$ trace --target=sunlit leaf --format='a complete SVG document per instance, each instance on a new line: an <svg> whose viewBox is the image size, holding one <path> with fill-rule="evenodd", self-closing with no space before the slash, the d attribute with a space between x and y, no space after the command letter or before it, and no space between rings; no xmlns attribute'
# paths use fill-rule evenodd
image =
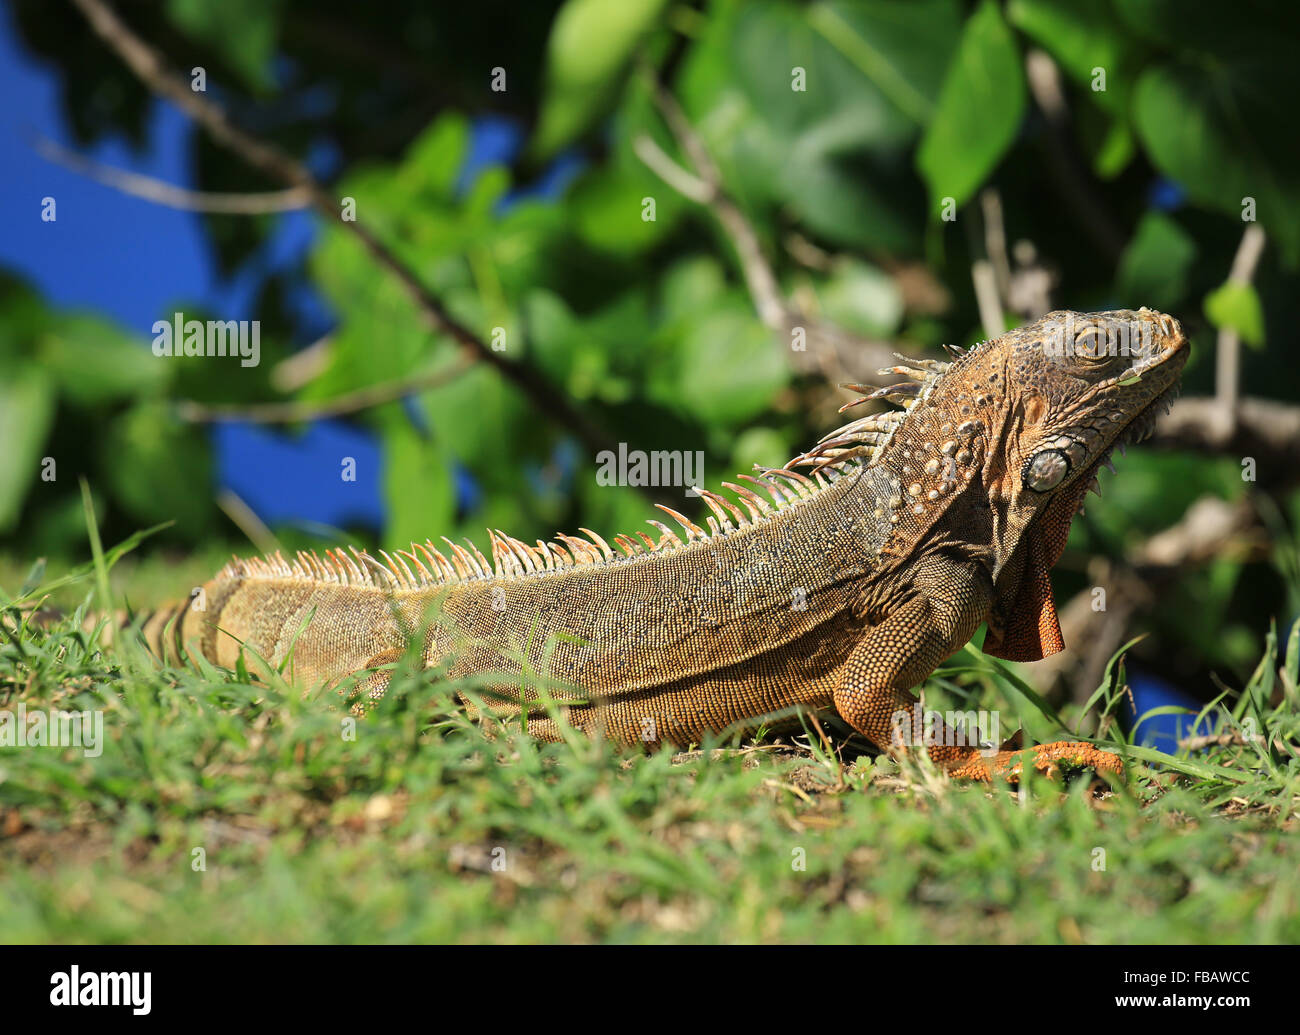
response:
<svg viewBox="0 0 1300 1035"><path fill-rule="evenodd" d="M952 197L958 206L968 200L996 166L1016 136L1025 104L1025 85L1018 48L995 3L985 0L966 23L959 46L946 75L934 116L927 128L917 154L917 166L928 185L932 205L936 212L945 197Z"/></svg>
<svg viewBox="0 0 1300 1035"><path fill-rule="evenodd" d="M537 155L550 155L582 133L608 107L639 42L659 18L666 0L619 0L618 4L599 0L568 0L555 18L547 45L547 77L539 124L533 147Z"/></svg>
<svg viewBox="0 0 1300 1035"><path fill-rule="evenodd" d="M1204 305L1206 315L1217 327L1235 330L1248 345L1259 346L1264 343L1264 323L1262 306L1257 292L1250 282L1227 281L1206 297Z"/></svg>
<svg viewBox="0 0 1300 1035"><path fill-rule="evenodd" d="M0 469L0 531L7 531L17 523L23 502L41 471L42 448L54 414L54 391L49 378L35 366L24 366L8 372L0 381Z"/></svg>

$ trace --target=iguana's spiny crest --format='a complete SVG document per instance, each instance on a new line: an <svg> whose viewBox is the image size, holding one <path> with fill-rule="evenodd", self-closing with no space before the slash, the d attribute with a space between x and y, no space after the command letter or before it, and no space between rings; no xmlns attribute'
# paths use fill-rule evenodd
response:
<svg viewBox="0 0 1300 1035"><path fill-rule="evenodd" d="M1174 318L1143 308L1088 314L1060 311L967 350L947 346L954 362L909 359L879 372L909 379L881 389L846 384L862 395L841 410L883 399L902 405L901 410L871 414L842 426L782 468L738 476L754 487L724 482L737 499L698 489L710 512L704 528L671 508L660 506L682 530L652 519L658 538L641 533L613 536L614 547L593 530L531 546L500 531L489 530L491 562L467 539L465 548L444 537L445 552L431 541L376 558L363 551L300 552L292 563L278 553L265 559L233 560L222 574L235 577L291 578L401 590L475 580L533 577L589 565L626 563L639 555L674 550L761 524L779 512L807 501L860 467L887 467L889 491L875 512L914 541L965 485L976 480L994 515L996 573L1013 563L1015 544L1024 538L1043 579L1063 548L1070 520L1114 446L1148 435L1186 360L1185 336ZM1044 527L1040 537L1022 535L1036 518ZM793 469L810 467L811 477ZM997 543L1012 544L999 553Z"/></svg>

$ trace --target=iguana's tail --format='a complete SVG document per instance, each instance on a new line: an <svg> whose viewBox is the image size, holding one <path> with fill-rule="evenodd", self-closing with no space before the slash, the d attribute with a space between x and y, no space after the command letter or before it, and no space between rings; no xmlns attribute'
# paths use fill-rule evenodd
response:
<svg viewBox="0 0 1300 1035"><path fill-rule="evenodd" d="M195 599L191 597L165 604L153 611L133 616L114 616L114 634L120 636L132 626L139 629L139 633L150 653L162 663L171 665L184 664L190 660L185 650L182 638L186 625L186 615L194 607Z"/></svg>
<svg viewBox="0 0 1300 1035"><path fill-rule="evenodd" d="M144 614L124 610L114 611L107 622L103 621L103 612L90 612L82 619L81 628L89 636L97 633L100 646L108 646L121 641L135 632L144 642L150 653L165 663L174 664L184 660L179 635L185 613L193 601L187 599L169 603ZM17 613L7 611L2 620L7 629L16 633L20 624L47 630L69 616L67 611L50 606L32 609L23 608Z"/></svg>

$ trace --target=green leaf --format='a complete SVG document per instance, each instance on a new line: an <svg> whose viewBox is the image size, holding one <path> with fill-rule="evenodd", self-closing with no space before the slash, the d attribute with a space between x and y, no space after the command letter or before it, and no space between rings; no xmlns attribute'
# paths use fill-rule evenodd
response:
<svg viewBox="0 0 1300 1035"><path fill-rule="evenodd" d="M277 45L280 0L222 0L218 4L206 0L167 0L166 17L183 32L213 47L248 85L260 91L268 90L272 86L271 65Z"/></svg>
<svg viewBox="0 0 1300 1035"><path fill-rule="evenodd" d="M960 7L952 0L913 0L905 4L876 0L872 2L819 2L808 8L808 23L849 60L903 114L920 125L931 118L939 93L945 68L959 40L961 29Z"/></svg>
<svg viewBox="0 0 1300 1035"><path fill-rule="evenodd" d="M716 311L692 325L682 343L680 367L675 397L666 401L683 411L714 426L734 425L752 419L767 409L773 396L788 380L788 366L772 333L751 314L738 308Z"/></svg>
<svg viewBox="0 0 1300 1035"><path fill-rule="evenodd" d="M419 433L400 406L385 407L383 439L384 470L382 480L387 516L384 540L399 548L406 548L411 542L421 542L440 531L452 528L455 515L454 460L447 450L438 449L433 442Z"/></svg>
<svg viewBox="0 0 1300 1035"><path fill-rule="evenodd" d="M887 180L891 158L879 158L860 141L860 132L850 113L840 117L823 121L795 139L779 175L782 193L792 212L810 229L830 242L849 246L904 251L914 250L919 242L918 226L907 200L915 181L901 184ZM918 207L925 202L918 196L915 201Z"/></svg>
<svg viewBox="0 0 1300 1035"><path fill-rule="evenodd" d="M17 524L28 488L40 470L42 452L54 413L54 394L48 378L41 370L33 366L21 366L14 372L8 372L0 380L0 476L0 532L8 531Z"/></svg>
<svg viewBox="0 0 1300 1035"><path fill-rule="evenodd" d="M789 132L778 128L765 109L759 109L737 63L735 26L741 15L751 8L725 3L716 7L716 16L707 19L703 34L685 53L673 86L687 115L722 172L722 178L737 201L750 212L779 201L778 183L791 151ZM662 126L662 118L652 110L653 126L642 127L658 138L666 136L664 131L654 132L653 125Z"/></svg>
<svg viewBox="0 0 1300 1035"><path fill-rule="evenodd" d="M1141 76L1134 94L1134 126L1155 167L1182 186L1192 200L1215 211L1241 216L1248 198L1254 199L1258 220L1281 244L1290 263L1300 262L1300 153L1294 135L1278 130L1289 121L1291 100L1300 90L1292 59L1265 40L1259 40L1259 53L1211 64L1164 65L1148 69Z"/></svg>
<svg viewBox="0 0 1300 1035"><path fill-rule="evenodd" d="M1128 85L1133 81L1132 66L1139 48L1133 41L1134 37L1116 19L1109 0L1010 0L1007 6L1007 19L1051 54L1068 76L1089 88L1089 94L1099 106L1113 112L1122 111L1128 98ZM1092 88L1097 80L1097 69L1105 75L1105 90Z"/></svg>
<svg viewBox="0 0 1300 1035"><path fill-rule="evenodd" d="M405 194L409 195L419 192L427 192L433 198L445 201L450 201L469 147L469 121L460 113L447 113L440 116L421 132L408 148L396 176L398 183Z"/></svg>
<svg viewBox="0 0 1300 1035"><path fill-rule="evenodd" d="M1253 346L1261 346L1264 341L1264 325L1262 307L1257 292L1251 283L1228 281L1207 295L1204 305L1206 316L1217 327L1236 331L1244 342Z"/></svg>
<svg viewBox="0 0 1300 1035"><path fill-rule="evenodd" d="M1097 689L1092 694L1085 703L1080 712L1081 717L1086 716L1097 702L1112 690L1112 682L1111 675L1118 664L1119 668L1118 686L1122 686L1124 677L1124 658L1130 649L1145 638L1146 634L1142 634L1131 639L1112 654L1108 661Z"/></svg>
<svg viewBox="0 0 1300 1035"><path fill-rule="evenodd" d="M1297 619L1290 631L1287 642L1286 655L1282 673L1284 679L1293 687L1300 683L1300 619Z"/></svg>
<svg viewBox="0 0 1300 1035"><path fill-rule="evenodd" d="M208 439L202 428L178 422L163 402L141 402L113 423L100 448L100 464L106 473L110 496L136 520L163 521L174 520L188 538L195 539L203 535L212 523L213 473Z"/></svg>
<svg viewBox="0 0 1300 1035"><path fill-rule="evenodd" d="M1220 780L1243 784L1250 783L1259 779L1258 775L1248 770L1242 770L1214 765L1187 758L1179 758L1157 749L1128 744L1124 749L1124 754L1150 763L1159 764L1173 770L1204 780Z"/></svg>
<svg viewBox="0 0 1300 1035"><path fill-rule="evenodd" d="M510 187L510 175L508 170L501 166L495 165L484 169L475 180L464 198L463 217L469 224L483 227L493 220L495 208Z"/></svg>
<svg viewBox="0 0 1300 1035"><path fill-rule="evenodd" d="M38 353L41 363L59 386L60 394L81 405L91 405L110 400L157 393L169 383L176 368L168 358L154 356L146 343L126 336L105 321L88 316L72 315L55 321L55 325L39 339Z"/></svg>
<svg viewBox="0 0 1300 1035"><path fill-rule="evenodd" d="M329 398L372 384L408 375L431 353L431 337L405 288L376 268L361 244L337 226L325 229L311 259L312 273L340 316L341 324L335 334L330 367L300 394L307 399ZM420 270L428 277L426 264ZM348 193L356 189L350 182Z"/></svg>
<svg viewBox="0 0 1300 1035"><path fill-rule="evenodd" d="M675 224L682 207L681 197L661 183L651 184L644 180L619 174L615 169L604 168L593 170L578 181L569 197L569 210L572 215L572 226L586 242L601 250L621 255L632 255L646 250L661 240ZM645 201L647 197L654 201L654 219L642 218L648 210Z"/></svg>
<svg viewBox="0 0 1300 1035"><path fill-rule="evenodd" d="M18 599L25 597L40 586L45 577L47 566L47 558L39 557L33 565L18 592Z"/></svg>
<svg viewBox="0 0 1300 1035"><path fill-rule="evenodd" d="M665 5L665 0L620 0L616 4L603 0L568 0L555 18L548 41L546 85L533 149L538 156L548 156L575 139L609 108L627 66L643 36L655 25Z"/></svg>
<svg viewBox="0 0 1300 1035"><path fill-rule="evenodd" d="M723 269L716 259L707 255L693 255L678 262L664 273L659 286L659 302L665 321L692 318L713 308L718 298L726 293L726 279Z"/></svg>
<svg viewBox="0 0 1300 1035"><path fill-rule="evenodd" d="M1117 286L1122 297L1132 306L1144 306L1170 312L1183 300L1187 289L1187 279L1196 256L1197 248L1193 238L1173 219L1164 213L1153 211L1145 214L1121 259L1117 275Z"/></svg>
<svg viewBox="0 0 1300 1035"><path fill-rule="evenodd" d="M29 285L10 273L0 270L0 360L7 364L32 354L32 347L49 327L53 318L41 297Z"/></svg>
<svg viewBox="0 0 1300 1035"><path fill-rule="evenodd" d="M826 315L836 324L868 336L890 336L897 330L903 315L903 301L896 280L874 266L852 259L845 259L837 262L829 277L816 289L818 298Z"/></svg>
<svg viewBox="0 0 1300 1035"><path fill-rule="evenodd" d="M541 289L529 291L523 307L530 360L570 397L579 402L595 398L614 404L625 403L635 393L634 382L626 377L619 377L610 370L611 357L601 337L592 331L585 321L579 321L557 294ZM473 399L466 415L467 421L482 424L479 399ZM475 446L470 455L483 458L491 444L489 440ZM503 456L500 461L508 463L508 458Z"/></svg>
<svg viewBox="0 0 1300 1035"><path fill-rule="evenodd" d="M945 77L935 115L926 130L917 153L916 164L928 186L932 207L937 211L945 197L952 197L959 206L969 199L990 174L1015 138L1025 106L1025 87L1018 48L995 3L985 0L967 22L958 49Z"/></svg>
<svg viewBox="0 0 1300 1035"><path fill-rule="evenodd" d="M1112 122L1102 142L1093 155L1093 168L1099 178L1106 180L1113 179L1126 168L1136 152L1136 144L1129 126L1124 122L1117 120Z"/></svg>
<svg viewBox="0 0 1300 1035"><path fill-rule="evenodd" d="M854 128L854 144L905 143L915 135L914 125L928 114L928 100L893 70L876 65L872 68L894 91L893 98L860 64L871 45L855 34L840 14L823 7L806 11L787 3L743 5L731 36L731 74L761 118L783 137L791 138L830 120L841 121Z"/></svg>

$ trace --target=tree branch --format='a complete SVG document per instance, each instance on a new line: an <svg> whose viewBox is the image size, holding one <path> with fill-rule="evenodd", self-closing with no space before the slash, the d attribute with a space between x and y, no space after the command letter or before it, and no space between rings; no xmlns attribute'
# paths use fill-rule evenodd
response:
<svg viewBox="0 0 1300 1035"><path fill-rule="evenodd" d="M219 508L240 530L261 554L269 556L281 548L281 544L274 534L243 499L230 489L224 489L218 492L216 501Z"/></svg>
<svg viewBox="0 0 1300 1035"><path fill-rule="evenodd" d="M655 104L681 150L695 170L691 173L669 157L650 136L642 133L634 142L634 150L644 163L679 194L710 209L735 250L746 286L761 322L788 339L795 327L803 327L809 337L818 338L836 352L836 365L842 372L850 366L839 359L838 350L843 347L852 353L852 366L865 364L872 368L894 364L893 349L887 344L865 340L845 330L816 319L784 296L773 268L766 258L755 228L725 188L719 168L671 92L651 69L644 66L642 70Z"/></svg>
<svg viewBox="0 0 1300 1035"><path fill-rule="evenodd" d="M207 423L224 420L271 424L295 423L320 418L342 416L396 400L417 392L428 390L450 382L474 365L474 360L464 356L456 365L428 373L368 386L329 400L300 400L244 405L209 405L182 399L178 404L178 415L184 420L195 423Z"/></svg>
<svg viewBox="0 0 1300 1035"><path fill-rule="evenodd" d="M1216 398L1222 412L1222 419L1232 420L1237 413L1240 378L1240 337L1235 329L1224 327L1218 331L1216 346ZM1257 223L1250 223L1244 232L1233 260L1228 278L1229 283L1247 285L1252 280L1266 241L1264 232Z"/></svg>
<svg viewBox="0 0 1300 1035"><path fill-rule="evenodd" d="M33 148L46 159L123 193L174 209L212 214L254 215L299 210L312 204L310 193L300 186L278 191L254 193L207 192L186 189L152 177L116 168L90 159L47 138L37 136L32 142Z"/></svg>
<svg viewBox="0 0 1300 1035"><path fill-rule="evenodd" d="M633 143L633 150L651 170L681 195L701 205L707 205L716 201L716 192L707 182L692 174L675 162L658 144L654 139L646 134L638 134Z"/></svg>
<svg viewBox="0 0 1300 1035"><path fill-rule="evenodd" d="M314 208L358 238L376 261L390 272L409 294L432 329L449 336L473 359L492 366L526 395L542 411L573 433L593 452L614 448L613 441L581 415L539 372L490 348L485 341L456 319L414 273L381 239L360 221L340 221L339 200L327 192L306 167L291 156L234 125L220 107L202 95L191 90L187 82L169 70L161 54L132 32L104 0L72 0L98 35L154 93L169 100L206 129L212 139L270 177L306 192Z"/></svg>
<svg viewBox="0 0 1300 1035"><path fill-rule="evenodd" d="M1169 413L1159 420L1149 444L1161 448L1194 450L1207 453L1256 458L1260 487L1289 486L1300 477L1300 408L1272 400L1244 397L1238 401L1235 420L1229 423L1222 420L1222 404L1217 397L1194 397L1177 400Z"/></svg>

